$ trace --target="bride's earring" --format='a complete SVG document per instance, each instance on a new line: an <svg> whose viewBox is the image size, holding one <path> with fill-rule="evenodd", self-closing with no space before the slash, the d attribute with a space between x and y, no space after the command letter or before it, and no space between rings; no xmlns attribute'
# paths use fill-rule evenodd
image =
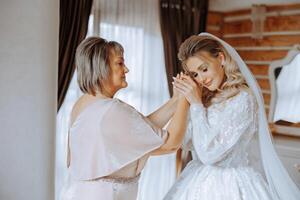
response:
<svg viewBox="0 0 300 200"><path fill-rule="evenodd" d="M225 58L223 53L221 53L219 54L221 61L221 67L224 68L225 62Z"/></svg>

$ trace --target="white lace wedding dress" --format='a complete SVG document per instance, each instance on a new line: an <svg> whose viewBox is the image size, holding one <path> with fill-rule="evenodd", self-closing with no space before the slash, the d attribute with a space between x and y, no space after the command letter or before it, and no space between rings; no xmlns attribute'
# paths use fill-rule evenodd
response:
<svg viewBox="0 0 300 200"><path fill-rule="evenodd" d="M258 131L258 116L256 99L252 93L248 91L241 91L239 94L221 103L214 104L207 108L200 104L192 104L190 110L190 119L184 144L184 148L191 148L193 155L193 159L187 166L178 180L165 197L164 200L268 200L272 199L268 186L263 174L261 174L253 167L250 159L248 159L248 153L253 146L249 145Z"/></svg>

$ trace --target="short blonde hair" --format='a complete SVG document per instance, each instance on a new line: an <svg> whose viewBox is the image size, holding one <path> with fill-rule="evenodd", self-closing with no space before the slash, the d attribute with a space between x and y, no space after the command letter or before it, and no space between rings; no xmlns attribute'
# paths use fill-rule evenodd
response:
<svg viewBox="0 0 300 200"><path fill-rule="evenodd" d="M110 51L113 50L118 53L123 55L124 50L121 44L114 41L106 41L105 39L98 37L88 37L80 43L76 51L75 62L77 70L77 78L78 84L80 88L83 93L87 93L95 96L97 92L103 92L104 88L103 83L109 79L110 73L109 59L111 54Z"/></svg>
<svg viewBox="0 0 300 200"><path fill-rule="evenodd" d="M238 66L234 59L230 56L223 46L216 40L208 36L204 36L194 35L185 40L181 45L179 49L178 57L182 64L183 70L188 71L186 64L187 59L192 56L193 56L202 51L208 52L211 56L216 58L220 53L224 53L225 61L223 67L224 67L225 79L224 83L220 87L221 92L217 95L213 92L211 92L204 88L203 101L204 105L208 106L213 102L220 102L231 97L236 95L241 89L248 89L245 79L240 71Z"/></svg>

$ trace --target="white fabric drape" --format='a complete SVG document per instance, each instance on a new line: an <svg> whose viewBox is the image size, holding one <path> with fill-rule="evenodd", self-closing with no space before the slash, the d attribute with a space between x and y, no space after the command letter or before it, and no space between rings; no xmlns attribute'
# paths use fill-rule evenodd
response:
<svg viewBox="0 0 300 200"><path fill-rule="evenodd" d="M283 120L295 123L300 123L300 83L299 79L300 75L300 53L295 56L292 62L284 66L283 67L277 79L276 78L276 83L278 95L277 95L275 111L274 116L274 121Z"/></svg>
<svg viewBox="0 0 300 200"><path fill-rule="evenodd" d="M158 1L148 0L141 1L139 0L109 0L94 0L93 16L91 15L88 35L94 35L102 37L108 40L115 40L123 45L125 52L125 62L130 71L127 76L128 87L120 91L116 96L134 107L143 114L149 114L160 106L169 99L168 89L164 63L164 54L159 22ZM142 173L139 189L138 200L161 200L166 193L175 181L176 175L175 154L151 157L148 161L145 168ZM66 137L70 112L73 105L81 94L79 91L75 77L73 79L64 102L57 117L57 153L56 194L59 194L62 186L63 180L66 176L65 162L66 156Z"/></svg>

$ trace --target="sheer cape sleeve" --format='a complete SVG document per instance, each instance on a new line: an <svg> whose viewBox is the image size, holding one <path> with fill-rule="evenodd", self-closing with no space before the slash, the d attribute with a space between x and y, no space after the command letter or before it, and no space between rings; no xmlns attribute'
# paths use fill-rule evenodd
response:
<svg viewBox="0 0 300 200"><path fill-rule="evenodd" d="M129 105L120 101L120 100L115 99L109 104L111 105L105 107L106 111L102 114L96 111L90 113L90 115L84 116L88 118L85 123L83 122L81 126L75 126L72 134L70 138L71 159L70 166L72 176L79 180L91 180L110 175L131 163L139 159L163 144L167 136L167 133L161 129L157 128L146 118ZM94 121L98 123L89 123L89 121Z"/></svg>

